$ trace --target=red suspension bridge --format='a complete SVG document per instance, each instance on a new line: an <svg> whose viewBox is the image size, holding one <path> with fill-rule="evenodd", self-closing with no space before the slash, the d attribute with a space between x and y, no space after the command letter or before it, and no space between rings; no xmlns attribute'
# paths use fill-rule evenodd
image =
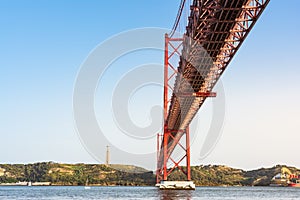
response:
<svg viewBox="0 0 300 200"><path fill-rule="evenodd" d="M189 126L194 117L205 101L207 97L215 97L216 93L212 92L213 88L253 27L260 16L268 4L270 0L193 0L189 6L189 14L188 19L183 19L183 12L187 5L186 1L182 0L172 32L165 36L164 90L164 125L162 134L158 134L157 155L157 183L160 183L160 189L176 189L180 188L187 189L191 189L195 188L191 184L190 155L190 141ZM186 177L187 184L179 185L167 183L168 177L175 169L182 171ZM177 31L182 19L187 21L185 32L182 37L178 37ZM172 157L175 147L180 147L184 152L182 157L178 158ZM171 61L175 56L179 56L179 61L177 69Z"/></svg>

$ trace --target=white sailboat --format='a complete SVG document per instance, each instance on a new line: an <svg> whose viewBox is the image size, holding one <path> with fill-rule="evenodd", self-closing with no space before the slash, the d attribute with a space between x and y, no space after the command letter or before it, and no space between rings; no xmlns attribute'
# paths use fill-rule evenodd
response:
<svg viewBox="0 0 300 200"><path fill-rule="evenodd" d="M87 190L92 188L89 186L88 185L88 177L85 184L85 187L83 187Z"/></svg>

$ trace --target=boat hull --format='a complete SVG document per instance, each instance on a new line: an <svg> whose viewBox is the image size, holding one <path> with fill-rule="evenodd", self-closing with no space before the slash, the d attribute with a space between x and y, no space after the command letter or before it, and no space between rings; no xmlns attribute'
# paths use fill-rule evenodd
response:
<svg viewBox="0 0 300 200"><path fill-rule="evenodd" d="M300 183L291 183L287 185L289 186L287 187L300 187Z"/></svg>

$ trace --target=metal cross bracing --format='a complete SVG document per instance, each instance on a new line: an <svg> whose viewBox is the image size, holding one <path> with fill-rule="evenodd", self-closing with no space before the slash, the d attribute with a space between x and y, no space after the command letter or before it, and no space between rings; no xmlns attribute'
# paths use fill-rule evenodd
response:
<svg viewBox="0 0 300 200"><path fill-rule="evenodd" d="M162 180L167 180L168 175L170 174L177 168L186 175L188 181L191 179L190 166L190 141L189 130L188 126L185 130L172 130L168 128L167 123L164 123L164 133L157 136L157 151L158 153L157 158L159 159L159 152L161 147L162 147L161 151L164 155L164 164L162 169L158 167L157 174L157 182L160 182ZM165 53L164 76L164 121L166 122L168 115L168 109L172 104L172 100L170 93L177 94L175 95L182 98L186 97L190 99L194 97L215 97L217 93L209 92L196 92L191 88L180 92L174 89L174 82L176 83L176 80L182 73L179 68L175 68L172 63L173 58L177 56L181 57L182 48L184 43L184 38L169 38L168 33L165 36ZM182 155L178 157L172 157L170 151L169 145L172 140L174 146L178 146L180 150L182 150ZM184 143L180 139L182 138L174 138L179 132L186 137ZM182 162L186 162L186 168L181 167ZM156 162L159 163L159 160ZM170 164L170 167L167 165Z"/></svg>
<svg viewBox="0 0 300 200"><path fill-rule="evenodd" d="M187 177L187 179L190 179L190 168L184 169L179 165L186 159L186 165L190 166L189 162L190 162L189 134L189 130L188 128L181 133L186 135L186 140L185 144L181 144L180 141L176 141L174 140L175 136L178 131L168 130L167 124L164 122L164 131L163 135L158 134L157 139L157 151L158 153L157 158L159 158L159 153L160 145L164 146L168 146L168 141L174 141L176 142L176 145L178 145L184 153L182 157L176 159L166 155L168 155L168 148L164 148L163 152L164 156L164 167L159 169L159 165L157 172L157 182L160 182L162 180L166 180L168 175L176 168L182 171ZM176 81L175 79L180 73L172 64L171 60L175 57L177 57L181 55L180 51L182 50L183 38L169 38L168 33L165 36L165 52L164 75L164 121L166 121L168 116L168 108L171 103L171 98L170 93L174 93L174 88L172 84ZM169 160L173 165L169 170L168 165ZM164 138L163 142L164 143L160 144L161 138ZM182 94L183 96L190 94ZM156 161L159 163L159 160Z"/></svg>
<svg viewBox="0 0 300 200"><path fill-rule="evenodd" d="M165 55L164 98L164 132L158 145L157 174L157 181L167 180L169 174L177 167L186 174L187 180L190 180L190 170L189 133L189 125L196 114L205 101L207 97L217 96L212 91L214 86L253 27L270 0L194 0L190 8L190 14L187 27L183 38L170 38L166 35ZM185 151L183 158L178 161L173 160L171 156L176 146L181 146ZM180 60L177 68L169 64L170 55L180 54ZM179 164L182 160L186 160L186 170L182 169ZM181 53L178 46L171 46L173 41L177 42L180 41ZM185 134L186 142L185 146L180 144L180 140ZM174 86L169 84L170 77L175 79ZM168 91L170 87L172 90L172 95L168 99ZM169 67L175 72L169 76ZM170 169L167 165L170 160L173 165ZM169 50L170 45L172 50Z"/></svg>

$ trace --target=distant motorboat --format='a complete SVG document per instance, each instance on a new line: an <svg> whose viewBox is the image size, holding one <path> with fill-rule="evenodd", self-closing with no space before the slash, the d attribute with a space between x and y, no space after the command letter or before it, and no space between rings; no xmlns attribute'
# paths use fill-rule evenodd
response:
<svg viewBox="0 0 300 200"><path fill-rule="evenodd" d="M281 173L279 173L272 178L270 186L277 187L300 187L300 175L298 174L293 174L288 168L284 167L281 168Z"/></svg>
<svg viewBox="0 0 300 200"><path fill-rule="evenodd" d="M32 182L30 180L27 185L28 186L32 186Z"/></svg>

